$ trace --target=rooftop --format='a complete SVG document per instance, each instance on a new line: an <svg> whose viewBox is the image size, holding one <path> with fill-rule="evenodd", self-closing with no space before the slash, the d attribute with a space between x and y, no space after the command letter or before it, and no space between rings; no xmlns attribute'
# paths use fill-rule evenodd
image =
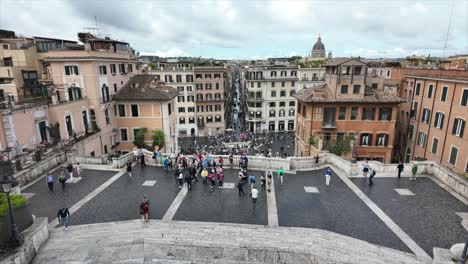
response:
<svg viewBox="0 0 468 264"><path fill-rule="evenodd" d="M155 75L147 75L139 74L133 76L113 97L113 99L118 101L141 100L145 100L143 101L152 100L165 101L170 100L177 96L178 94L177 90L167 85L163 82L157 81Z"/></svg>
<svg viewBox="0 0 468 264"><path fill-rule="evenodd" d="M361 102L366 103L400 103L404 102L404 100L395 96L386 93L380 90L374 89L370 87L365 87L365 95L362 97L357 97L335 98L333 94L327 84L323 84L315 87L307 88L298 91L294 97L303 102L336 102L359 103Z"/></svg>
<svg viewBox="0 0 468 264"><path fill-rule="evenodd" d="M356 61L362 64L367 64L364 62L359 58L333 58L335 59L330 59L326 62L325 66L337 66L350 61Z"/></svg>

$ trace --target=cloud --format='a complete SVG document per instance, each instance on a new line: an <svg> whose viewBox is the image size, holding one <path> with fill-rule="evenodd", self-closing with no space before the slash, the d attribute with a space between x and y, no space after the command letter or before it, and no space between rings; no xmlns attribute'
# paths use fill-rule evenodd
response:
<svg viewBox="0 0 468 264"><path fill-rule="evenodd" d="M422 54L430 53L435 56L439 54L468 53L468 1L461 0L439 1L376 0L355 2L351 1L293 0L162 0L155 1L67 0L48 0L36 1L14 0L1 0L0 5L0 28L9 29L28 36L35 35L72 39L76 39L76 33L95 25L95 15L101 32L109 34L115 38L129 42L138 51L152 51L156 50L162 54L189 54L196 56L235 58L250 58L267 54L287 55L294 51L301 55L309 51L320 32L327 51L333 51L334 56L348 56L352 54L356 56L405 56L416 51ZM454 8L446 49L444 49L452 3Z"/></svg>
<svg viewBox="0 0 468 264"><path fill-rule="evenodd" d="M160 50L153 52L142 52L141 55L155 56L164 57L177 57L182 56L184 57L191 56L190 54L180 49L176 48L169 48L171 49L164 50Z"/></svg>

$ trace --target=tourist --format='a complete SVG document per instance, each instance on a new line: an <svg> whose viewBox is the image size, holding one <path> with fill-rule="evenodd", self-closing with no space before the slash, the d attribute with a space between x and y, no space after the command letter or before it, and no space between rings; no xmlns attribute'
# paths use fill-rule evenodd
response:
<svg viewBox="0 0 468 264"><path fill-rule="evenodd" d="M223 157L221 155L218 160L218 163L221 168L222 168L224 161Z"/></svg>
<svg viewBox="0 0 468 264"><path fill-rule="evenodd" d="M281 168L277 171L277 175L280 180L281 184L283 184L283 179L284 171L283 167L279 167Z"/></svg>
<svg viewBox="0 0 468 264"><path fill-rule="evenodd" d="M54 183L54 176L51 174L49 174L46 178L47 186L48 184L49 191L52 191L53 193Z"/></svg>
<svg viewBox="0 0 468 264"><path fill-rule="evenodd" d="M366 177L367 177L369 171L369 167L368 162L367 160L363 165L363 176Z"/></svg>
<svg viewBox="0 0 468 264"><path fill-rule="evenodd" d="M261 177L261 190L264 191L265 191L266 185L266 181L265 172L262 172Z"/></svg>
<svg viewBox="0 0 468 264"><path fill-rule="evenodd" d="M318 166L319 160L319 156L317 153L314 157L316 166Z"/></svg>
<svg viewBox="0 0 468 264"><path fill-rule="evenodd" d="M403 165L402 161L400 161L397 167L398 171L398 178L400 178L401 174L404 169L404 165Z"/></svg>
<svg viewBox="0 0 468 264"><path fill-rule="evenodd" d="M330 180L332 173L332 171L330 167L327 167L325 174L326 178L326 185L329 185L330 184Z"/></svg>
<svg viewBox="0 0 468 264"><path fill-rule="evenodd" d="M173 165L172 160L170 156L167 157L168 170L172 171L173 167Z"/></svg>
<svg viewBox="0 0 468 264"><path fill-rule="evenodd" d="M239 194L239 196L244 195L245 195L245 194L243 190L243 184L241 180L240 180L237 185L238 190Z"/></svg>
<svg viewBox="0 0 468 264"><path fill-rule="evenodd" d="M191 191L192 189L192 175L191 177L190 173L186 173L185 177L184 179L187 186L188 191Z"/></svg>
<svg viewBox="0 0 468 264"><path fill-rule="evenodd" d="M413 163L412 168L412 174L410 180L414 180L415 182L416 178L416 175L418 168L417 164Z"/></svg>
<svg viewBox="0 0 468 264"><path fill-rule="evenodd" d="M81 175L81 168L80 163L76 163L76 167L75 170L77 177L80 177Z"/></svg>
<svg viewBox="0 0 468 264"><path fill-rule="evenodd" d="M190 175L192 179L192 183L193 181L198 182L196 169L194 165L192 163L189 167L189 175Z"/></svg>
<svg viewBox="0 0 468 264"><path fill-rule="evenodd" d="M233 153L231 152L229 156L229 160L231 169L233 168Z"/></svg>
<svg viewBox="0 0 468 264"><path fill-rule="evenodd" d="M130 178L131 176L132 178L132 164L133 163L129 162L127 164L127 170L126 168L127 174Z"/></svg>
<svg viewBox="0 0 468 264"><path fill-rule="evenodd" d="M372 169L370 173L369 180L369 184L367 185L372 186L374 184L373 179L375 177L376 173L376 171Z"/></svg>
<svg viewBox="0 0 468 264"><path fill-rule="evenodd" d="M212 168L211 172L210 172L208 177L209 177L211 184L211 189L215 186L216 182L215 181L215 170L213 169Z"/></svg>
<svg viewBox="0 0 468 264"><path fill-rule="evenodd" d="M140 161L142 169L146 167L145 158L144 154L141 154L140 157Z"/></svg>
<svg viewBox="0 0 468 264"><path fill-rule="evenodd" d="M222 169L220 173L219 172L217 176L218 178L218 188L223 188L224 175Z"/></svg>
<svg viewBox="0 0 468 264"><path fill-rule="evenodd" d="M163 157L162 161L162 165L163 163L165 173L169 172L168 171L168 159L165 157Z"/></svg>
<svg viewBox="0 0 468 264"><path fill-rule="evenodd" d="M203 168L201 174L203 184L207 184L208 170L205 168Z"/></svg>
<svg viewBox="0 0 468 264"><path fill-rule="evenodd" d="M271 188L273 177L272 178L272 173L270 170L267 175L267 180L268 192L271 192Z"/></svg>
<svg viewBox="0 0 468 264"><path fill-rule="evenodd" d="M64 174L63 173L58 177L58 181L59 181L61 185L62 191L65 191L65 186L66 178Z"/></svg>
<svg viewBox="0 0 468 264"><path fill-rule="evenodd" d="M250 175L249 178L249 182L251 185L251 191L254 186L256 182L256 176L254 175Z"/></svg>
<svg viewBox="0 0 468 264"><path fill-rule="evenodd" d="M184 175L183 170L175 170L178 172L180 171L180 173L178 173L178 175L177 180L178 178L179 188L182 188L184 179Z"/></svg>
<svg viewBox="0 0 468 264"><path fill-rule="evenodd" d="M64 225L66 231L67 230L68 230L69 223L69 219L70 215L68 208L64 208L66 207L62 208L58 211L57 215L59 223Z"/></svg>
<svg viewBox="0 0 468 264"><path fill-rule="evenodd" d="M138 160L139 155L140 157L139 152L137 147L134 147L132 154L133 152L133 161L137 162Z"/></svg>
<svg viewBox="0 0 468 264"><path fill-rule="evenodd" d="M150 204L149 200L145 194L143 200L140 204L140 213L142 221L143 222L148 222L149 218L149 204Z"/></svg>
<svg viewBox="0 0 468 264"><path fill-rule="evenodd" d="M254 186L253 185L251 192L252 199L253 201L253 205L255 206L258 196L258 189Z"/></svg>
<svg viewBox="0 0 468 264"><path fill-rule="evenodd" d="M73 167L71 163L69 163L66 168L66 170L70 178L70 180L73 180Z"/></svg>

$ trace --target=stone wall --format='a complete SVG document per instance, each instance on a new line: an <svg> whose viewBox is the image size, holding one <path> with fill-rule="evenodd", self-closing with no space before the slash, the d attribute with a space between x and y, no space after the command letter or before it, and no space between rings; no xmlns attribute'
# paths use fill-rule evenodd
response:
<svg viewBox="0 0 468 264"><path fill-rule="evenodd" d="M67 161L67 158L64 152L58 152L60 153L53 154L36 163L24 170L22 170L14 174L14 177L20 185L25 185L30 182L39 177L48 171L56 167L60 164Z"/></svg>

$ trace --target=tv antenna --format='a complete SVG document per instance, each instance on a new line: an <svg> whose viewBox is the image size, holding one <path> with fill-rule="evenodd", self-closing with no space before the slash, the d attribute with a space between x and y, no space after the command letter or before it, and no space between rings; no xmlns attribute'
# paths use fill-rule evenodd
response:
<svg viewBox="0 0 468 264"><path fill-rule="evenodd" d="M95 15L94 18L95 26L93 27L85 27L84 29L88 31L94 35L97 35L99 30L97 22L97 18Z"/></svg>

